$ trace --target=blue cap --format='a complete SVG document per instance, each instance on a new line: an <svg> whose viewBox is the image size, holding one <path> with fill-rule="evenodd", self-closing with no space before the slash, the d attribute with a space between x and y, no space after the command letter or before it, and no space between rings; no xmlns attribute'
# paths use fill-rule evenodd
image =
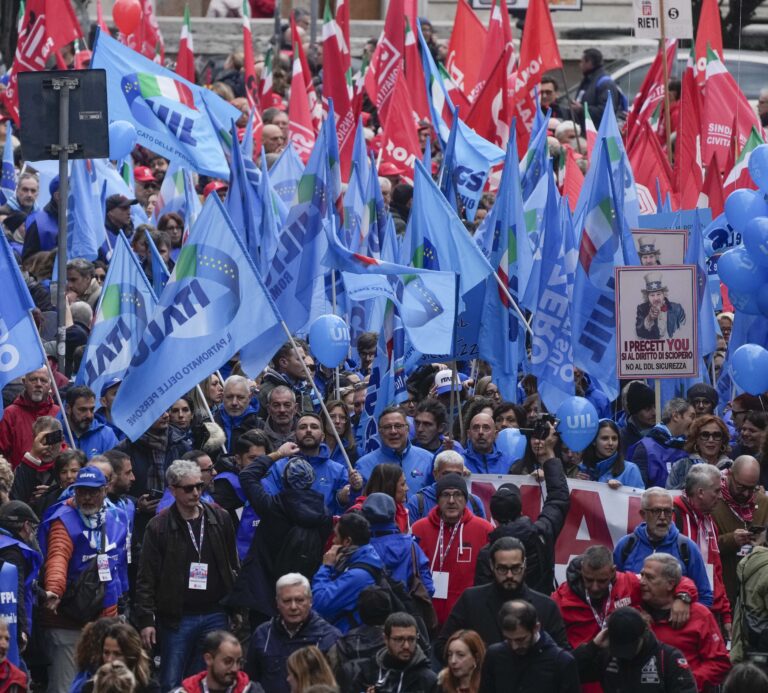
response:
<svg viewBox="0 0 768 693"><path fill-rule="evenodd" d="M122 379L118 378L112 378L105 382L101 389L100 397L104 397L109 390L114 387L122 383Z"/></svg>
<svg viewBox="0 0 768 693"><path fill-rule="evenodd" d="M107 481L105 476L101 470L97 467L91 466L85 466L78 473L75 481L72 485L73 488L100 488L107 485Z"/></svg>
<svg viewBox="0 0 768 693"><path fill-rule="evenodd" d="M58 175L50 181L49 186L49 193L52 197L53 194L59 190L60 183L60 179Z"/></svg>

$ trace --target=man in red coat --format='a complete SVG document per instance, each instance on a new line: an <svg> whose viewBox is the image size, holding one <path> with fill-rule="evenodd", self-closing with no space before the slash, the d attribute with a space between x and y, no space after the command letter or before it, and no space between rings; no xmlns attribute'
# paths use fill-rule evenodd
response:
<svg viewBox="0 0 768 693"><path fill-rule="evenodd" d="M257 687L251 683L249 678L245 672L241 670L242 652L241 644L235 636L227 631L217 630L207 634L203 643L203 657L206 664L206 670L185 679L179 688L174 689L174 693L207 693L215 691L226 691L230 693L256 693Z"/></svg>
<svg viewBox="0 0 768 693"><path fill-rule="evenodd" d="M645 559L641 575L641 591L644 610L652 617L651 629L659 640L680 650L688 661L699 691L718 686L725 678L730 668L730 659L716 620L708 608L697 602L691 604L690 618L683 628L674 629L670 621L670 612L683 573L678 559L666 553L655 553Z"/></svg>
<svg viewBox="0 0 768 693"><path fill-rule="evenodd" d="M492 526L489 522L477 517L467 508L468 490L465 480L457 474L447 474L439 479L436 485L438 505L431 510L428 516L416 522L411 531L417 538L430 563L434 586L433 604L440 624L445 623L455 603L463 591L473 585L477 559L481 548L486 545Z"/></svg>
<svg viewBox="0 0 768 693"><path fill-rule="evenodd" d="M4 412L0 425L0 452L10 463L15 471L26 453L31 449L33 441L32 424L41 416L55 417L60 408L52 400L50 377L45 367L26 374L22 379L24 390Z"/></svg>
<svg viewBox="0 0 768 693"><path fill-rule="evenodd" d="M674 520L679 531L696 543L702 555L713 590L713 601L711 610L718 619L724 631L730 637L732 617L731 608L724 585L722 565L718 544L718 535L717 528L711 513L721 496L721 474L718 468L709 464L696 464L690 468L686 477L684 493L674 499Z"/></svg>

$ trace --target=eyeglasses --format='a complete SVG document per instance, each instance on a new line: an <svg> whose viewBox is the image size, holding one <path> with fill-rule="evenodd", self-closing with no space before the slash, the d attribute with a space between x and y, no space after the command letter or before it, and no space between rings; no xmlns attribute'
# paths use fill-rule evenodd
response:
<svg viewBox="0 0 768 693"><path fill-rule="evenodd" d="M201 475L203 473L211 473L215 467L212 465L205 468L200 468Z"/></svg>
<svg viewBox="0 0 768 693"><path fill-rule="evenodd" d="M417 641L417 637L413 636L398 636L394 637L390 637L389 640L396 644L400 645L405 644L415 644Z"/></svg>
<svg viewBox="0 0 768 693"><path fill-rule="evenodd" d="M457 500L464 497L463 493L459 491L445 491L440 494L440 499L449 500Z"/></svg>
<svg viewBox="0 0 768 693"><path fill-rule="evenodd" d="M494 572L500 575L512 574L513 575L519 575L523 573L525 569L525 564L514 565L513 566L507 565L494 565Z"/></svg>
<svg viewBox="0 0 768 693"><path fill-rule="evenodd" d="M384 431L401 431L407 427L405 424L391 424L387 425L379 426L379 430Z"/></svg>
<svg viewBox="0 0 768 693"><path fill-rule="evenodd" d="M187 494L191 493L195 490L201 492L205 486L205 484L201 482L195 484L181 485L174 485L174 488L181 489Z"/></svg>
<svg viewBox="0 0 768 693"><path fill-rule="evenodd" d="M731 410L732 416L737 416L746 415L749 411L750 410L745 410L741 411Z"/></svg>
<svg viewBox="0 0 768 693"><path fill-rule="evenodd" d="M722 440L723 436L722 431L701 431L698 435L699 438L705 440L712 440L717 441Z"/></svg>
<svg viewBox="0 0 768 693"><path fill-rule="evenodd" d="M673 508L650 508L644 509L645 512L659 518L661 515L672 516L673 512Z"/></svg>

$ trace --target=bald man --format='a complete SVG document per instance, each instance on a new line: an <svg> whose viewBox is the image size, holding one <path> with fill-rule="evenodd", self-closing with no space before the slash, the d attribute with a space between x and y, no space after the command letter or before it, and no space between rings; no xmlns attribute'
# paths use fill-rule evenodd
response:
<svg viewBox="0 0 768 693"><path fill-rule="evenodd" d="M287 135L278 125L272 124L263 125L262 138L262 142L266 153L278 153L285 148L287 141Z"/></svg>
<svg viewBox="0 0 768 693"><path fill-rule="evenodd" d="M718 543L723 571L723 579L729 601L734 605L738 594L738 583L736 575L736 567L741 558L746 555L757 545L765 545L766 536L765 528L768 523L768 500L763 489L759 487L760 465L756 458L748 455L742 455L735 460L731 468L725 472L721 480L722 497L718 501L711 513L718 529Z"/></svg>
<svg viewBox="0 0 768 693"><path fill-rule="evenodd" d="M473 474L508 474L511 466L516 460L512 459L505 453L498 449L495 442L497 433L492 415L488 413L478 413L470 421L468 432L468 444L464 454L466 467Z"/></svg>

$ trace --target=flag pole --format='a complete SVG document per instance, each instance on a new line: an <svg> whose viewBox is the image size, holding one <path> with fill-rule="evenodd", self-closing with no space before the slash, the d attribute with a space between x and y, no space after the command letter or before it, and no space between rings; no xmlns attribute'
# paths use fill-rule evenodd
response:
<svg viewBox="0 0 768 693"><path fill-rule="evenodd" d="M459 381L457 367L457 361L453 360L451 365L452 371L452 390L456 387L457 406L459 425L460 438L463 444L465 440L465 434L463 418L461 410L461 387Z"/></svg>
<svg viewBox="0 0 768 693"><path fill-rule="evenodd" d="M326 418L324 423L330 426L337 444L347 465L349 473L355 471L353 468L338 432L332 422L323 398L303 359L300 359L305 376L307 380L310 384L320 404L322 411ZM293 349L298 353L298 347L285 321L281 319L280 323L286 334Z"/></svg>
<svg viewBox="0 0 768 693"><path fill-rule="evenodd" d="M210 407L200 385L196 385L196 390L206 412L211 422L215 423ZM228 452L225 444L222 442L221 448L226 456Z"/></svg>
<svg viewBox="0 0 768 693"><path fill-rule="evenodd" d="M583 133L577 133L576 140L576 148L579 154L585 154L581 147L580 140L581 135L583 134L586 142L586 117L585 119L585 125ZM567 95L569 92L568 84L565 70L562 64L560 70L562 75L563 81L563 85L564 93ZM573 112L569 106L569 112L573 121L575 126L577 125Z"/></svg>
<svg viewBox="0 0 768 693"><path fill-rule="evenodd" d="M36 327L35 332L40 349L51 383L55 398L60 408L63 423L69 440L74 447L74 439L61 397L59 390L56 384L53 372L51 367L39 332ZM34 321L30 310L29 317Z"/></svg>
<svg viewBox="0 0 768 693"><path fill-rule="evenodd" d="M661 423L661 380L657 378L654 381L655 405L656 411L656 422L657 424Z"/></svg>
<svg viewBox="0 0 768 693"><path fill-rule="evenodd" d="M332 295L332 304L333 314L336 315L337 305L336 280L336 269L331 269ZM335 380L335 388L334 399L340 399L340 373L338 365L334 368Z"/></svg>
<svg viewBox="0 0 768 693"><path fill-rule="evenodd" d="M671 166L673 162L671 140L671 119L670 112L669 91L668 87L669 81L668 67L666 49L665 15L664 0L659 0L660 36L660 51L662 51L662 62L664 86L663 94L664 96L664 118L666 137L666 151L668 160Z"/></svg>
<svg viewBox="0 0 768 693"><path fill-rule="evenodd" d="M507 299L521 320L530 336L533 337L533 333L529 323L526 319L518 305L509 292L504 283L499 276L497 271L493 269L493 276Z"/></svg>

